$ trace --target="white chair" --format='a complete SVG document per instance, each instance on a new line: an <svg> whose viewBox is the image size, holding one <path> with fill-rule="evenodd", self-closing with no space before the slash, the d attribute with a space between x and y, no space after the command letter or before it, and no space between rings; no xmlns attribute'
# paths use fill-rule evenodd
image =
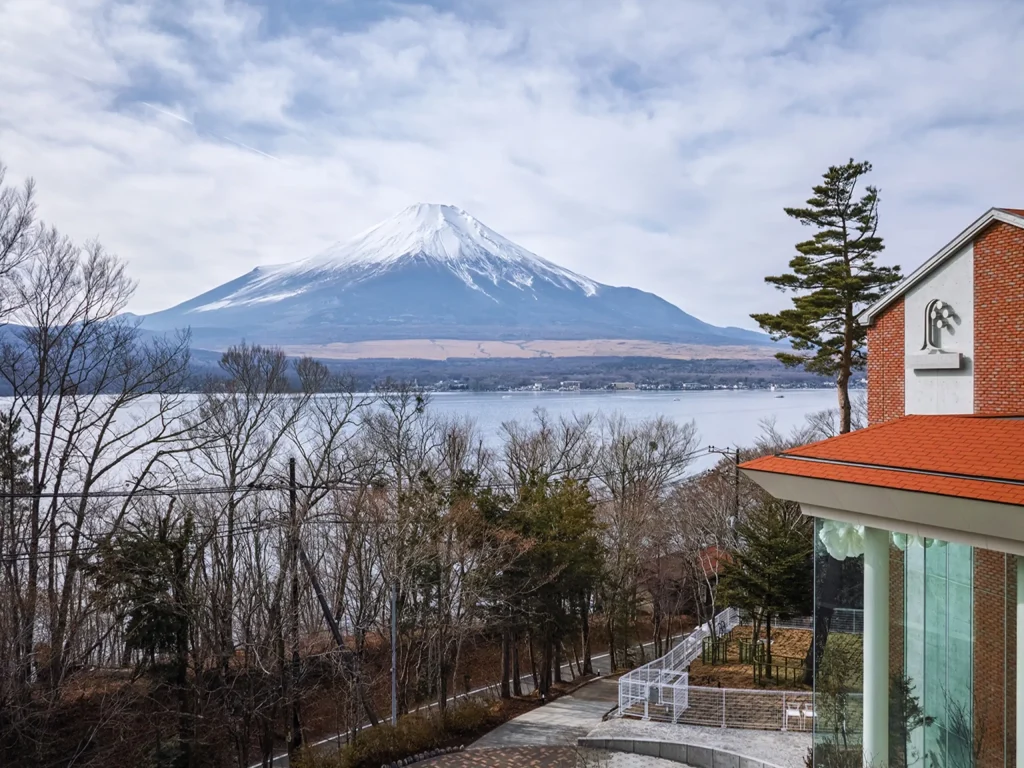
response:
<svg viewBox="0 0 1024 768"><path fill-rule="evenodd" d="M805 703L803 706L803 716L808 719L811 729L813 729L814 721L816 714L811 703Z"/></svg>
<svg viewBox="0 0 1024 768"><path fill-rule="evenodd" d="M785 715L785 729L789 729L789 722L790 718L799 718L802 723L803 713L798 704L787 704Z"/></svg>

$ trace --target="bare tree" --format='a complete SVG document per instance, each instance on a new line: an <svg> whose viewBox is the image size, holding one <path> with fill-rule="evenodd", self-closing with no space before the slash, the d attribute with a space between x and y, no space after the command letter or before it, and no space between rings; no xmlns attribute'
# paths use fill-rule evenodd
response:
<svg viewBox="0 0 1024 768"><path fill-rule="evenodd" d="M19 308L17 286L19 269L32 258L35 250L37 230L35 195L35 186L32 179L27 179L20 188L5 185L7 168L0 160L0 323L4 322L11 313Z"/></svg>
<svg viewBox="0 0 1024 768"><path fill-rule="evenodd" d="M602 597L613 668L619 663L625 663L631 628L636 627L643 571L664 552L664 532L656 529L660 508L665 502L674 481L681 480L688 465L692 462L699 438L693 422L683 425L661 417L633 424L616 415L607 422L597 462L596 482L607 498L599 507L608 552Z"/></svg>

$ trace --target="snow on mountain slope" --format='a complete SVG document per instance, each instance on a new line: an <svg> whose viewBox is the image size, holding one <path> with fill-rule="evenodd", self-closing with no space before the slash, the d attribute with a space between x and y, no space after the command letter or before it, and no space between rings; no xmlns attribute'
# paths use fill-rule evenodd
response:
<svg viewBox="0 0 1024 768"><path fill-rule="evenodd" d="M244 339L264 343L295 345L386 339L630 339L718 345L763 344L768 337L742 329L718 328L698 320L655 295L631 288L603 285L531 253L454 206L419 203L380 224L313 257L254 270L175 307L145 317L143 326L154 331L191 327L196 345L223 346Z"/></svg>
<svg viewBox="0 0 1024 768"><path fill-rule="evenodd" d="M393 217L358 235L349 242L336 244L319 255L289 264L258 268L254 279L234 293L218 301L196 307L189 311L200 312L259 303L273 302L299 295L323 282L347 277L351 282L368 280L401 264L402 260L417 257L431 261L449 270L471 289L489 295L488 288L504 283L523 289L531 289L535 280L544 280L558 287L580 291L589 296L597 293L597 283L535 255L505 238L459 208L435 204L418 204L405 209Z"/></svg>

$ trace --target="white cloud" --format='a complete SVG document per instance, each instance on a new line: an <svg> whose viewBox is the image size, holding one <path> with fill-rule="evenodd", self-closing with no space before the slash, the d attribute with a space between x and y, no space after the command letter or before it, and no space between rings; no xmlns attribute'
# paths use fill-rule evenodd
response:
<svg viewBox="0 0 1024 768"><path fill-rule="evenodd" d="M302 258L417 201L454 202L539 254L604 282L650 289L711 323L751 325L747 313L781 306L785 299L761 282L762 275L783 269L802 230L783 216L782 206L801 202L826 165L854 157L874 161L889 259L911 269L990 205L1024 205L1019 179L1024 177L1024 99L1015 77L1024 67L1024 6L1012 0L840 4L807 0L752 4L689 0L524 0L514 3L457 3L445 12L403 4L376 19L353 20L360 3L327 6L315 24L272 25L256 8L228 0L116 1L5 0L0 11L0 156L15 174L38 178L45 216L78 238L96 236L129 260L140 283L135 310L150 311L184 300L259 265Z"/></svg>

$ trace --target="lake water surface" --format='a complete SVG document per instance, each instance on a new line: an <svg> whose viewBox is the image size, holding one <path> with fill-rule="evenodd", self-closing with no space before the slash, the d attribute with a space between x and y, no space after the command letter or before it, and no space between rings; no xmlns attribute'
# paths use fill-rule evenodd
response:
<svg viewBox="0 0 1024 768"><path fill-rule="evenodd" d="M681 422L695 421L699 433L700 445L730 446L751 444L762 431L761 421L773 418L778 429L785 432L802 425L808 413L837 408L836 390L788 390L781 392L762 390L716 390L692 392L595 392L437 393L431 395L430 407L436 411L474 419L484 439L492 444L498 444L501 424L508 420L529 421L535 408L543 408L552 416L592 413L604 416L620 414L630 421L662 416ZM697 470L713 465L715 457L708 456L690 467Z"/></svg>

